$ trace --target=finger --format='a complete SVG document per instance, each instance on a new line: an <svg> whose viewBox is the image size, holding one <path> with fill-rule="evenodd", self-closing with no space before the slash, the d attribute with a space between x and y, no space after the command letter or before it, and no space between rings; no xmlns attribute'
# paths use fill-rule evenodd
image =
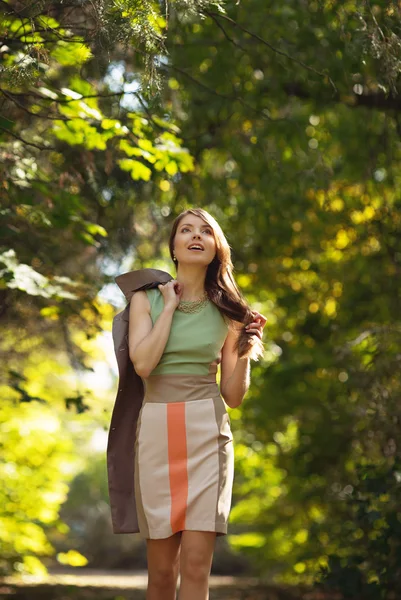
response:
<svg viewBox="0 0 401 600"><path fill-rule="evenodd" d="M251 327L255 328L255 327L259 328L263 328L267 322L267 318L256 311L253 311L253 313L255 320L249 323L245 326L247 330Z"/></svg>
<svg viewBox="0 0 401 600"><path fill-rule="evenodd" d="M262 339L262 336L260 331L258 329L257 331L249 332L247 333L251 333L250 338L252 339L253 337L257 337L261 339Z"/></svg>
<svg viewBox="0 0 401 600"><path fill-rule="evenodd" d="M257 311L252 311L254 316L261 320L262 322L266 322L267 321L267 317L266 317L262 314Z"/></svg>
<svg viewBox="0 0 401 600"><path fill-rule="evenodd" d="M252 333L252 334L256 333L258 334L262 334L262 330L261 328L257 326L258 327L251 327L248 329L246 329L247 334L248 333Z"/></svg>

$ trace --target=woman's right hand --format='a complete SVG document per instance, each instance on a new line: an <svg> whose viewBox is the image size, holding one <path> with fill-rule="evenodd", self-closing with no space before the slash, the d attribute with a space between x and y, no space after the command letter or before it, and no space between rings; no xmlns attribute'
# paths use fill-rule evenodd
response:
<svg viewBox="0 0 401 600"><path fill-rule="evenodd" d="M163 295L165 308L170 308L174 310L176 309L179 303L182 296L183 290L183 285L176 280L173 279L165 284L159 284L158 288Z"/></svg>

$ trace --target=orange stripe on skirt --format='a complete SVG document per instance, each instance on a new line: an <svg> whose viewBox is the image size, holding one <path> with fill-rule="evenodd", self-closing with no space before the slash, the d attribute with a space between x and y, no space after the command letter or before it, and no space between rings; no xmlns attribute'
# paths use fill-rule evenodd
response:
<svg viewBox="0 0 401 600"><path fill-rule="evenodd" d="M187 453L186 434L185 411L185 402L174 402L167 404L168 451L170 488L171 498L171 509L170 520L173 533L185 529L186 512L187 508L188 490Z"/></svg>

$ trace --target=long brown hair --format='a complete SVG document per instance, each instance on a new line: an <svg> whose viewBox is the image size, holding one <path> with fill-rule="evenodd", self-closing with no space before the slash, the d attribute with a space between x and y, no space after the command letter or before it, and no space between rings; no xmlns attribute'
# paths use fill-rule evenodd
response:
<svg viewBox="0 0 401 600"><path fill-rule="evenodd" d="M216 243L216 255L208 267L206 275L205 286L209 299L214 303L223 315L228 318L230 328L237 330L239 326L235 326L233 322L242 323L233 349L238 352L239 357L248 357L256 361L262 355L264 350L263 341L255 336L253 343L244 327L253 320L252 310L240 290L233 276L234 268L231 257L231 248L218 222L206 211L198 207L181 212L176 218L173 223L170 235L169 244L170 255L177 270L178 262L174 257L174 239L180 222L188 213L201 218L212 228Z"/></svg>

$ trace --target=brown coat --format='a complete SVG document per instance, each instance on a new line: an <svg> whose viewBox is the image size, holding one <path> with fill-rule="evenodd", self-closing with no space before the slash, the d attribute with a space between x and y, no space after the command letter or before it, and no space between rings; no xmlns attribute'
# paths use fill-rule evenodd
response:
<svg viewBox="0 0 401 600"><path fill-rule="evenodd" d="M128 339L130 300L135 291L154 288L173 279L169 273L156 269L145 268L120 275L115 280L127 299L128 303L125 309L114 317L112 331L113 341L118 365L119 377L118 389L111 420L108 439L107 452L107 461L108 483L113 533L138 533L139 531L134 490L134 473L136 430L139 413L143 402L144 392L144 387L142 379L136 372L129 356Z"/></svg>

